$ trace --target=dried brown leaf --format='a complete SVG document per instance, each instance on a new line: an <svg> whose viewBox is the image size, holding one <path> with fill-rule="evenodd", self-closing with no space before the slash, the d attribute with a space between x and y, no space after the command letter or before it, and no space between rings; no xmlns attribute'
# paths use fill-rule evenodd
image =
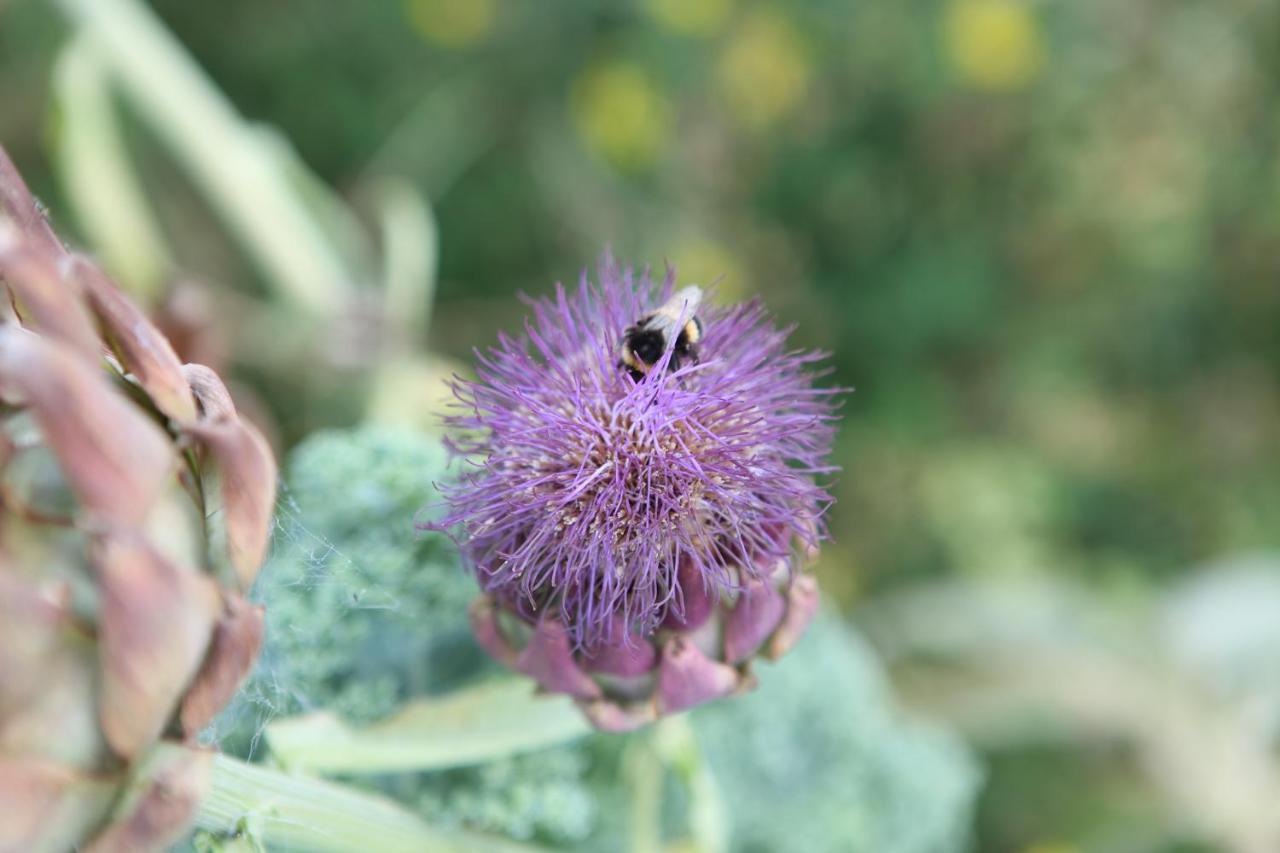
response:
<svg viewBox="0 0 1280 853"><path fill-rule="evenodd" d="M200 803L208 790L213 754L202 750L184 750L174 755L166 754L164 766L155 770L152 784L136 802L128 815L94 839L85 849L85 853L148 853L166 850L179 840L193 821Z"/></svg>
<svg viewBox="0 0 1280 853"><path fill-rule="evenodd" d="M21 237L42 254L55 255L62 250L62 245L46 219L43 212L31 194L17 169L2 146L0 146L0 221L7 219L11 221Z"/></svg>
<svg viewBox="0 0 1280 853"><path fill-rule="evenodd" d="M89 360L96 361L101 354L101 346L90 313L79 297L79 287L65 274L66 254L39 253L28 244L21 243L7 249L0 245L0 277L8 286L17 300L24 325L46 337L61 341Z"/></svg>
<svg viewBox="0 0 1280 853"><path fill-rule="evenodd" d="M105 780L97 779L58 764L26 757L0 757L0 853L61 853L72 848L81 836L91 831L105 819L114 795L114 786Z"/></svg>
<svg viewBox="0 0 1280 853"><path fill-rule="evenodd" d="M30 683L38 676L40 660L57 644L64 614L59 604L30 583L21 581L4 561L0 561L0 684L6 688L0 696L0 726L3 725L6 709L12 703L20 701Z"/></svg>
<svg viewBox="0 0 1280 853"><path fill-rule="evenodd" d="M167 435L112 386L102 372L61 345L44 340L10 324L0 326L0 385L19 392L37 421L45 440L62 465L66 478L83 506L100 519L130 524L140 522L175 472L175 453Z"/></svg>
<svg viewBox="0 0 1280 853"><path fill-rule="evenodd" d="M181 363L167 339L151 322L107 277L98 267L82 257L74 257L73 262L73 278L82 285L90 306L102 328L105 338L114 348L126 369L131 373L160 411L173 420L183 422L194 419L196 412L192 391L184 377Z"/></svg>
<svg viewBox="0 0 1280 853"><path fill-rule="evenodd" d="M104 747L95 709L97 664L91 645L73 642L77 629L68 608L70 590L66 583L37 584L15 574L9 566L0 561L0 754L39 756L80 766L91 765Z"/></svg>
<svg viewBox="0 0 1280 853"><path fill-rule="evenodd" d="M208 422L218 422L233 419L238 415L232 398L221 379L211 368L198 364L186 364L181 367L183 376L195 398L198 406L200 420Z"/></svg>
<svg viewBox="0 0 1280 853"><path fill-rule="evenodd" d="M184 432L198 441L207 452L215 468L220 484L221 510L224 514L228 555L244 593L251 587L265 555L270 533L277 478L277 467L269 444L257 428L236 416L229 394L211 371L197 365L187 365L186 374L196 394L203 415L200 420L185 427Z"/></svg>
<svg viewBox="0 0 1280 853"><path fill-rule="evenodd" d="M105 534L96 541L93 558L98 571L101 594L99 651L103 683L99 711L100 723L110 745L119 754L131 760L160 735L205 656L220 602L216 586L207 578L168 562L148 545L125 534Z"/></svg>
<svg viewBox="0 0 1280 853"><path fill-rule="evenodd" d="M190 738L210 722L213 718L230 700L252 668L262 644L264 625L264 611L261 606L250 604L238 595L231 594L227 598L223 613L219 619L208 654L195 681L182 702L181 721L184 734Z"/></svg>

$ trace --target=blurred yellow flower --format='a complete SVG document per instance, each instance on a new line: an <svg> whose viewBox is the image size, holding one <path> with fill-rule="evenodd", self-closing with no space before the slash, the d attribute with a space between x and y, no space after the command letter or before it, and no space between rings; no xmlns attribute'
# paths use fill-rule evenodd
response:
<svg viewBox="0 0 1280 853"><path fill-rule="evenodd" d="M670 131L671 107L643 69L633 63L616 61L587 69L574 83L571 98L571 109L575 124L586 145L596 154L621 171L642 171L652 166L657 158Z"/></svg>
<svg viewBox="0 0 1280 853"><path fill-rule="evenodd" d="M707 36L719 31L727 19L734 0L646 0L646 7L651 17L663 28L682 35L697 36Z"/></svg>
<svg viewBox="0 0 1280 853"><path fill-rule="evenodd" d="M737 28L719 59L718 74L719 85L731 114L742 124L751 128L761 128L782 116L802 98L810 82L811 66L806 48L790 22L774 11L757 11L748 16Z"/></svg>
<svg viewBox="0 0 1280 853"><path fill-rule="evenodd" d="M998 91L1012 91L1025 87L1037 76L1045 60L1045 44L1039 22L1026 0L951 0L947 8L944 25L946 46L949 60L955 72L966 83L977 88Z"/></svg>
<svg viewBox="0 0 1280 853"><path fill-rule="evenodd" d="M444 47L457 49L471 46L485 39L491 32L497 16L497 0L407 0L407 14L414 27L427 41Z"/></svg>
<svg viewBox="0 0 1280 853"><path fill-rule="evenodd" d="M717 301L735 301L742 298L744 286L742 267L727 246L706 238L695 238L677 244L668 258L676 269L680 283L691 282L707 285L717 281Z"/></svg>

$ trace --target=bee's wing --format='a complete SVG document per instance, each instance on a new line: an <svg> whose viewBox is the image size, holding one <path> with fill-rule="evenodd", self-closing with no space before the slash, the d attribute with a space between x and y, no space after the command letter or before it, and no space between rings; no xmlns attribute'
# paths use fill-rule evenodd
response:
<svg viewBox="0 0 1280 853"><path fill-rule="evenodd" d="M672 296L667 302L642 320L640 325L646 329L659 331L671 341L678 333L680 328L693 317L701 298L701 290L696 285L683 288Z"/></svg>
<svg viewBox="0 0 1280 853"><path fill-rule="evenodd" d="M659 311L663 313L669 313L675 321L683 319L687 321L696 313L700 305L703 293L701 288L697 285L689 285L676 292Z"/></svg>

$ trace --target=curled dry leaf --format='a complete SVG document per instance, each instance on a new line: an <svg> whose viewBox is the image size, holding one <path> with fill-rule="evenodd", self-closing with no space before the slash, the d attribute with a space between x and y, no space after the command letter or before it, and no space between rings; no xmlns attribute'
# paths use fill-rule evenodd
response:
<svg viewBox="0 0 1280 853"><path fill-rule="evenodd" d="M58 635L63 619L62 608L30 585L19 583L8 565L0 560L0 683L6 684L6 691L0 698L0 729L3 725L12 706L23 703L34 681L44 676L42 662L59 639Z"/></svg>
<svg viewBox="0 0 1280 853"><path fill-rule="evenodd" d="M94 556L101 586L100 637L100 660L103 683L99 709L101 726L112 748L121 756L134 759L142 749L157 739L204 658L219 604L217 589L209 579L167 561L146 544L123 535L107 534L98 539Z"/></svg>
<svg viewBox="0 0 1280 853"><path fill-rule="evenodd" d="M0 852L71 850L76 840L105 818L114 797L114 787L105 781L61 765L38 759L0 757Z"/></svg>
<svg viewBox="0 0 1280 853"><path fill-rule="evenodd" d="M169 342L142 312L93 264L83 257L75 256L72 260L73 278L82 286L90 307L98 319L104 337L116 352L123 364L145 391L158 409L169 418L179 422L191 421L196 414L192 390L183 374L182 365Z"/></svg>
<svg viewBox="0 0 1280 853"><path fill-rule="evenodd" d="M112 388L104 374L63 346L9 325L0 327L0 383L7 389L16 390L34 415L46 442L58 459L75 494L90 514L107 521L133 525L142 521L175 471L175 455L165 432Z"/></svg>
<svg viewBox="0 0 1280 853"><path fill-rule="evenodd" d="M258 429L236 415L234 404L224 385L213 371L201 365L185 365L183 371L196 397L201 417L183 427L184 434L196 439L207 451L217 470L225 525L228 555L243 592L251 587L266 552L274 507L277 467L269 445Z"/></svg>
<svg viewBox="0 0 1280 853"><path fill-rule="evenodd" d="M10 220L22 239L43 254L56 254L62 250L62 245L49 224L40 206L36 202L16 168L4 149L0 146L0 220Z"/></svg>
<svg viewBox="0 0 1280 853"><path fill-rule="evenodd" d="M101 348L91 317L64 273L66 256L61 254L39 253L25 243L6 249L0 245L0 277L8 286L16 300L25 326L53 340L60 341L90 361L98 359Z"/></svg>
<svg viewBox="0 0 1280 853"><path fill-rule="evenodd" d="M147 853L166 850L180 839L191 822L208 787L213 754L202 750L184 750L174 753L165 752L163 767L151 769L151 783L126 816L97 837L86 849L86 853Z"/></svg>
<svg viewBox="0 0 1280 853"><path fill-rule="evenodd" d="M182 375L197 403L200 421L218 422L234 418L237 414L233 399L220 378L212 369L200 364L186 364L181 367Z"/></svg>
<svg viewBox="0 0 1280 853"><path fill-rule="evenodd" d="M211 721L233 696L252 668L262 644L264 628L264 611L261 606L251 604L238 595L228 594L226 599L223 612L218 621L210 648L199 673L183 701L181 712L183 734L189 739Z"/></svg>

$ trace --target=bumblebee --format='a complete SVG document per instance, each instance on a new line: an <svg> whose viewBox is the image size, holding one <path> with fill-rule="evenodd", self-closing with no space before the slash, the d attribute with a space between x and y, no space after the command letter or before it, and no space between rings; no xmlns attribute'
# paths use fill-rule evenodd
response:
<svg viewBox="0 0 1280 853"><path fill-rule="evenodd" d="M676 370L686 361L698 363L698 346L703 334L703 325L695 313L703 296L699 286L691 285L678 291L663 305L655 311L643 317L625 331L620 350L619 366L625 367L636 382L642 380L661 359L670 341L675 338L668 366L670 370Z"/></svg>

